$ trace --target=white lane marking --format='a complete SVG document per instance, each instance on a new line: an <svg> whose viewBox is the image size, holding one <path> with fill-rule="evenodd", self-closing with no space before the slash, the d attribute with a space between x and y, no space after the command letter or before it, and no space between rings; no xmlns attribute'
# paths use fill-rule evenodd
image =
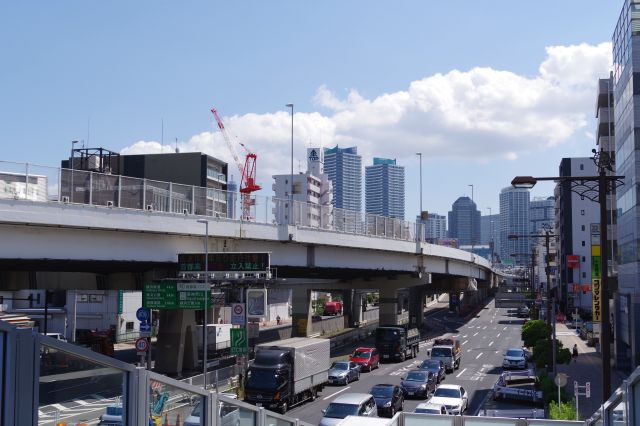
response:
<svg viewBox="0 0 640 426"><path fill-rule="evenodd" d="M345 391L351 387L352 386L348 386L343 389L332 394L327 396L328 397L323 398L323 400L327 400L336 395L340 393Z"/></svg>
<svg viewBox="0 0 640 426"><path fill-rule="evenodd" d="M82 406L86 405L90 405L89 404L88 402L83 400L76 399L72 401L77 404Z"/></svg>
<svg viewBox="0 0 640 426"><path fill-rule="evenodd" d="M477 333L473 334L473 336L477 336L475 335L479 334L479 332L475 332Z"/></svg>
<svg viewBox="0 0 640 426"><path fill-rule="evenodd" d="M501 334L502 333L498 333L496 337L499 338ZM206 295L205 294L205 296L206 296Z"/></svg>
<svg viewBox="0 0 640 426"><path fill-rule="evenodd" d="M467 349L467 352L470 352L471 350L472 349Z"/></svg>
<svg viewBox="0 0 640 426"><path fill-rule="evenodd" d="M53 407L60 411L64 411L68 410L68 408L60 404L55 403L48 406Z"/></svg>
<svg viewBox="0 0 640 426"><path fill-rule="evenodd" d="M493 345L494 341L491 341L488 346L489 346L489 347ZM205 295L206 297L206 294Z"/></svg>
<svg viewBox="0 0 640 426"><path fill-rule="evenodd" d="M481 328L483 329L483 330L487 328L487 326L485 326Z"/></svg>
<svg viewBox="0 0 640 426"><path fill-rule="evenodd" d="M473 318L469 321L470 323L476 320L478 318L475 317Z"/></svg>
<svg viewBox="0 0 640 426"><path fill-rule="evenodd" d="M463 370L459 372L456 376L458 379L467 369L468 368L464 368Z"/></svg>
<svg viewBox="0 0 640 426"><path fill-rule="evenodd" d="M464 338L465 338L468 336L466 335L461 336Z"/></svg>
<svg viewBox="0 0 640 426"><path fill-rule="evenodd" d="M478 354L475 359L477 359L483 355L482 351L481 353Z"/></svg>
<svg viewBox="0 0 640 426"><path fill-rule="evenodd" d="M462 345L466 344L468 341L469 340L464 340L466 341L462 342ZM206 297L206 294L205 295Z"/></svg>
<svg viewBox="0 0 640 426"><path fill-rule="evenodd" d="M503 329L503 331L507 329L506 325Z"/></svg>

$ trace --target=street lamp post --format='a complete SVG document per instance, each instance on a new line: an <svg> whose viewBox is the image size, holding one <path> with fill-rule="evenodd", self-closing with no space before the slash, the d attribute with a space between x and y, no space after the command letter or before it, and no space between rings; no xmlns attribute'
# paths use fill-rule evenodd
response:
<svg viewBox="0 0 640 426"><path fill-rule="evenodd" d="M547 297L546 310L546 319L547 327L551 330L552 336L552 349L550 358L550 366L554 374L556 373L556 343L555 320L552 321L552 318L555 314L555 301L551 294L550 271L550 238L557 236L548 229L545 229L545 234L513 234L508 236L508 240L516 240L519 238L544 238L545 242L545 261L546 283L546 293ZM533 268L533 258L532 260L532 270ZM534 284L532 280L532 288Z"/></svg>
<svg viewBox="0 0 640 426"><path fill-rule="evenodd" d="M207 339L208 307L208 301L210 293L208 278L209 278L208 257L208 246L209 232L208 227L209 221L205 219L200 219L196 222L205 224L205 245L205 286L204 311L203 320L203 388L207 389L207 355L208 343Z"/></svg>
<svg viewBox="0 0 640 426"><path fill-rule="evenodd" d="M489 210L490 230L490 243L491 259L492 264L494 260L494 250L493 229L493 225L492 210L491 206L486 208Z"/></svg>
<svg viewBox="0 0 640 426"><path fill-rule="evenodd" d="M422 153L420 152L415 154L419 157L419 176L420 182L419 180L420 204L420 208L418 216L419 219L418 224L418 228L420 235L418 238L418 241L422 241L426 240L425 235L426 234L425 229L425 225L424 221L422 217L423 208L422 197L423 193L422 186Z"/></svg>
<svg viewBox="0 0 640 426"><path fill-rule="evenodd" d="M423 194L422 185L422 153L420 152L415 154L420 157L419 158L419 177L420 181L419 183L420 193L420 215L422 214L423 208L422 198Z"/></svg>
<svg viewBox="0 0 640 426"><path fill-rule="evenodd" d="M294 154L293 133L294 103L289 103L285 106L291 109L291 158L290 181L290 192L289 215L289 225L294 223L292 219L293 211L293 162Z"/></svg>
<svg viewBox="0 0 640 426"><path fill-rule="evenodd" d="M601 328L600 334L602 365L602 391L603 401L607 400L611 394L611 375L610 352L611 328L609 315L608 258L607 209L607 196L609 192L609 185L614 187L621 183L625 176L607 175L607 171L613 172L614 161L606 151L593 149L594 156L593 160L599 171L598 176L588 176L574 177L570 176L558 177L546 177L516 176L511 183L515 188L531 188L539 181L554 181L560 183L570 183L570 191L600 204L600 235L602 247L600 251L601 265Z"/></svg>
<svg viewBox="0 0 640 426"><path fill-rule="evenodd" d="M473 253L474 249L474 225L473 227L475 213L474 202L474 185L472 184L467 185L471 187L471 191L472 209L470 216L471 220L471 250Z"/></svg>

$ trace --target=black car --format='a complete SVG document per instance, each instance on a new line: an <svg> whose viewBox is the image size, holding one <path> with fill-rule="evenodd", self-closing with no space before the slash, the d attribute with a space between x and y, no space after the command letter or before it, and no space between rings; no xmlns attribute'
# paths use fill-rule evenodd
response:
<svg viewBox="0 0 640 426"><path fill-rule="evenodd" d="M402 380L400 385L404 393L405 397L409 397L426 398L436 390L436 376L428 370L410 370Z"/></svg>
<svg viewBox="0 0 640 426"><path fill-rule="evenodd" d="M368 392L374 397L377 408L377 413L379 417L393 417L397 411L403 411L404 399L404 395L403 391L399 386L390 384L377 384Z"/></svg>
<svg viewBox="0 0 640 426"><path fill-rule="evenodd" d="M426 370L431 372L435 375L436 379L436 383L438 384L445 379L446 375L445 367L442 361L438 360L426 359L417 367L421 370Z"/></svg>

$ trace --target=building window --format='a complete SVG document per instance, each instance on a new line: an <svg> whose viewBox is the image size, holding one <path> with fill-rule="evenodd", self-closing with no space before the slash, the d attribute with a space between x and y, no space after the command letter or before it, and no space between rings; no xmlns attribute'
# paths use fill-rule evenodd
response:
<svg viewBox="0 0 640 426"><path fill-rule="evenodd" d="M582 278L586 278L586 272L582 272Z"/></svg>
<svg viewBox="0 0 640 426"><path fill-rule="evenodd" d="M581 210L580 212L582 213L580 213L583 217L585 214L585 210Z"/></svg>
<svg viewBox="0 0 640 426"><path fill-rule="evenodd" d="M584 165L582 164L580 164L580 168L579 166L580 170L584 170Z"/></svg>
<svg viewBox="0 0 640 426"><path fill-rule="evenodd" d="M584 256L582 256L582 262L585 262L586 261L586 257Z"/></svg>
<svg viewBox="0 0 640 426"><path fill-rule="evenodd" d="M130 322L126 322L126 330L127 332L135 330L134 329L134 322L132 321Z"/></svg>
<svg viewBox="0 0 640 426"><path fill-rule="evenodd" d="M585 241L582 241L582 246L585 247L586 243L585 245Z"/></svg>
<svg viewBox="0 0 640 426"><path fill-rule="evenodd" d="M582 225L581 228L582 231L585 231L585 225Z"/></svg>

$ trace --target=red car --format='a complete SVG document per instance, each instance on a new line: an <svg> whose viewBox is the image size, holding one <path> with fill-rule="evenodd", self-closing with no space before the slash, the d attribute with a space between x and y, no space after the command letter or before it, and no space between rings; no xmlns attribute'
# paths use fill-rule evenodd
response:
<svg viewBox="0 0 640 426"><path fill-rule="evenodd" d="M357 348L351 356L349 360L354 362L360 365L362 370L370 371L375 368L379 368L380 359L378 350L375 348L360 347L362 348Z"/></svg>
<svg viewBox="0 0 640 426"><path fill-rule="evenodd" d="M324 314L327 315L333 315L333 316L342 314L342 310L343 306L341 301L330 301L325 303L324 308Z"/></svg>

